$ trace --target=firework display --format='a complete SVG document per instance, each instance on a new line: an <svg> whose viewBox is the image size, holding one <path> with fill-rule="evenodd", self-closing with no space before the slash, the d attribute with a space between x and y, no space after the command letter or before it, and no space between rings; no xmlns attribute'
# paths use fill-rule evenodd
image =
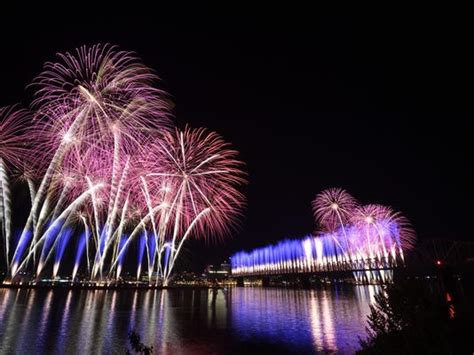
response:
<svg viewBox="0 0 474 355"><path fill-rule="evenodd" d="M232 256L231 261L233 275L281 274L313 272L352 271L357 282L386 282L391 280L393 268L404 264L404 252L412 248L415 241L415 233L407 219L387 206L372 204L362 206L348 193L344 190L339 188L330 188L318 194L313 202L313 208L315 219L322 229L311 236L296 240L286 240L274 245L256 249L250 252L239 252Z"/></svg>
<svg viewBox="0 0 474 355"><path fill-rule="evenodd" d="M236 152L215 132L187 127L183 130L173 127L167 95L155 86L159 78L133 54L109 45L95 45L90 47L82 47L71 53L59 54L56 62L46 63L43 71L33 82L34 97L30 112L13 107L0 109L0 226L4 260L8 270L7 282L13 282L27 270L38 278L48 274L55 278L60 272L66 254L73 259L71 278L86 274L90 280L104 281L120 279L125 259L136 266L136 275L139 280L145 270L150 282L167 285L184 242L191 238L218 238L227 234L235 224L245 200L238 188L245 183L245 176ZM28 188L31 204L24 222L15 220L12 210L11 182L13 176L19 176ZM14 226L20 228L14 237Z"/></svg>

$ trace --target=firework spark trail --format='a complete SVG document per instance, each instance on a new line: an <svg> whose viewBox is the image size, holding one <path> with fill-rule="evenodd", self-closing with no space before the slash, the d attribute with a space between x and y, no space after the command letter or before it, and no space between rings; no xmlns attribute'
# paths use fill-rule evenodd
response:
<svg viewBox="0 0 474 355"><path fill-rule="evenodd" d="M159 275L163 278L163 273L164 271L162 261L163 263L162 256L164 249L165 242L166 230L168 219L169 214L166 214L166 209L163 210L159 212L163 215L160 218L159 236L158 243L160 243L156 246L157 256L157 264L158 266L157 271ZM157 277L156 283L158 286L158 279Z"/></svg>
<svg viewBox="0 0 474 355"><path fill-rule="evenodd" d="M235 224L245 199L238 189L245 181L237 155L217 134L201 129L194 130L187 127L182 131L169 129L169 107L165 93L154 87L157 77L132 54L107 45L78 48L74 53L59 54L56 62L46 63L42 72L34 81L34 121L26 112L14 113L4 109L0 109L0 219L6 252L6 257L12 279L32 261L39 275L55 251L57 258L53 266L53 276L57 275L65 248L64 235L68 234L76 220L82 225L83 233L77 248L86 250L87 267L93 279L99 274L101 279L105 261L111 258L111 265L106 271L110 278L116 266L116 279L120 276L124 254L140 230L144 232L150 281L154 272L167 283L184 242L192 236L196 238L207 238L226 235ZM25 144L31 142L34 161L21 173L26 177L31 199L31 208L13 252L13 257L9 259L11 215L7 167L19 165L25 152ZM79 269L82 251L76 253L73 275L75 277ZM36 254L42 246L40 260L36 261ZM136 273L141 276L141 260ZM151 142L150 146L143 147L143 142ZM130 230L127 238L122 235ZM148 228L152 231L147 239Z"/></svg>
<svg viewBox="0 0 474 355"><path fill-rule="evenodd" d="M9 247L11 228L11 223L10 192L8 179L5 168L4 163L2 158L0 156L0 219L1 217L0 223L3 228L2 230L2 234L4 238L5 252L5 258L8 266L9 260Z"/></svg>
<svg viewBox="0 0 474 355"><path fill-rule="evenodd" d="M164 274L164 277L165 283L167 279L168 280L175 263L175 262L184 242L187 238L193 229L194 225L199 222L200 218L203 217L211 211L211 209L210 208L206 208L198 214L195 218L191 223L186 231L182 237L177 248L176 247L176 251L173 257L173 250L172 253L171 260L165 264L170 265L167 273Z"/></svg>
<svg viewBox="0 0 474 355"><path fill-rule="evenodd" d="M123 252L133 240L135 236L139 233L140 229L143 229L149 221L151 217L151 213L148 213L140 220L130 235L127 239L122 249L119 253L118 255L112 263L109 272L111 273L114 269L116 265L119 258ZM152 214L153 213L164 207L161 205L157 205L159 206L155 206L152 210Z"/></svg>
<svg viewBox="0 0 474 355"><path fill-rule="evenodd" d="M111 237L111 238L108 243L108 247L112 247L112 260L116 258L117 257L120 245L120 237L123 233L123 229L122 225L119 225L119 228L115 231ZM101 263L101 268L103 269L105 262L106 253L104 253L105 255Z"/></svg>
<svg viewBox="0 0 474 355"><path fill-rule="evenodd" d="M147 262L148 268L149 282L151 282L151 276L152 276L155 264L156 256L156 251L158 247L156 238L154 236L150 236L147 232L147 243L146 247L147 251ZM163 275L158 275L161 276Z"/></svg>
<svg viewBox="0 0 474 355"><path fill-rule="evenodd" d="M105 241L107 242L113 229L113 225L115 217L116 209L118 202L121 185L117 186L118 167L119 163L120 149L120 135L115 128L113 131L113 154L112 173L110 191L109 204L108 208L107 219L105 225L109 226ZM124 178L128 169L128 161L121 176L119 184L123 183Z"/></svg>
<svg viewBox="0 0 474 355"><path fill-rule="evenodd" d="M153 236L155 244L155 248L153 248L153 253L151 257L149 259L149 263L151 270L153 269L155 262L156 253L156 249L159 245L158 238L158 234L156 226L155 217L154 213L151 211L153 210L152 205L151 199L147 184L145 179L142 175L140 178L143 186L143 192L146 202L147 208L148 206L148 211L151 215L151 221L153 233Z"/></svg>
<svg viewBox="0 0 474 355"><path fill-rule="evenodd" d="M169 264L171 249L174 247L169 243L165 243L164 246L164 259L165 265L167 265ZM167 286L166 281L166 280L163 282L164 286Z"/></svg>
<svg viewBox="0 0 474 355"><path fill-rule="evenodd" d="M79 241L76 253L75 261L71 278L74 281L76 277L79 267L82 256L87 245L87 239L89 238L88 231L86 230L81 235L80 234ZM87 254L87 249L86 252Z"/></svg>
<svg viewBox="0 0 474 355"><path fill-rule="evenodd" d="M95 278L97 271L97 264L100 259L100 254L101 252L100 247L102 243L103 233L100 232L100 227L98 210L97 201L95 193L91 193L92 204L93 208L93 218L96 226L91 229L95 232L97 244L96 253L94 259L93 274ZM87 183L90 189L93 185L93 184L89 177L86 177ZM104 225L103 230L107 227Z"/></svg>
<svg viewBox="0 0 474 355"><path fill-rule="evenodd" d="M48 216L48 212L50 207L50 200L47 196L45 200L43 203L38 218L34 214L33 217L34 224L33 233L33 241L30 245L30 247L29 251L32 251L34 245L39 235L41 229ZM36 258L36 254L34 251L33 255L33 259L35 264ZM32 205L33 207L34 202L33 200Z"/></svg>
<svg viewBox="0 0 474 355"><path fill-rule="evenodd" d="M92 279L96 278L98 273L100 272L99 277L101 280L102 278L102 268L101 266L103 261L106 244L106 238L105 238L108 232L108 226L104 225L100 234L99 240L94 261L94 265L92 271Z"/></svg>
<svg viewBox="0 0 474 355"><path fill-rule="evenodd" d="M157 273L161 279L163 279L164 271L164 267L162 257L163 252L166 241L166 235L167 229L170 219L170 213L172 209L169 206L168 200L171 190L169 187L160 187L158 195L160 197L159 202L165 207L159 211L160 215L159 217L158 237L155 241L155 253L157 260L156 262L157 266ZM156 284L158 285L159 278L156 278ZM171 206L174 206L175 201L174 200Z"/></svg>
<svg viewBox="0 0 474 355"><path fill-rule="evenodd" d="M388 254L384 241L384 238L381 232L385 230L381 228L383 223L394 223L402 225L403 217L396 213L392 209L386 206L375 204L371 204L359 207L355 211L352 217L352 222L360 228L365 230L370 257L373 258L375 252L383 253L386 258ZM380 245L382 250L375 250L374 243L370 242L373 238L378 239L378 245ZM401 230L401 235L408 236L409 232L407 228L405 231ZM375 232L374 238L371 233L372 228ZM405 247L409 248L409 244Z"/></svg>
<svg viewBox="0 0 474 355"><path fill-rule="evenodd" d="M105 225L106 231L103 242L105 245L103 251L99 252L98 259L96 255L97 265L94 269L93 276L94 278L97 274L97 270L99 270L101 275L103 270L104 262L108 251L113 242L116 241L116 245L114 252L113 259L115 258L119 245L120 238L126 218L125 217L128 210L129 200L129 194L127 197L124 204L119 224L116 230L114 229L115 223L115 219L118 209L119 200L123 192L123 188L125 177L127 176L129 165L129 159L128 157L118 185L117 190L114 194L114 202L112 203L113 207L110 213L107 217L107 221Z"/></svg>
<svg viewBox="0 0 474 355"><path fill-rule="evenodd" d="M55 236L54 242L52 246L48 247L48 252L47 256L43 261L43 265L47 264L52 257L55 251L56 258L58 256L58 252L62 258L63 251L57 249L62 247L63 236L67 235L69 239L71 231L70 222L73 214L69 213L66 218L64 222L63 222L59 231ZM53 266L53 279L56 275L54 273L55 267L54 267L58 260L56 260ZM41 268L37 272L37 277L39 277L41 273Z"/></svg>
<svg viewBox="0 0 474 355"><path fill-rule="evenodd" d="M69 228L68 226L58 237L59 241L56 249L55 256L55 261L53 267L53 279L55 279L58 273L63 255L68 242L73 232L73 231L70 226Z"/></svg>
<svg viewBox="0 0 474 355"><path fill-rule="evenodd" d="M12 223L11 218L11 203L9 181L7 174L9 164L14 168L20 166L26 154L25 143L25 131L26 123L30 120L30 115L28 111L19 109L16 106L0 108L0 224L2 227L3 242L5 250L5 254L7 269L9 265L10 244Z"/></svg>
<svg viewBox="0 0 474 355"><path fill-rule="evenodd" d="M37 266L36 273L37 277L39 277L42 271L52 246L53 246L57 236L60 235L62 229L64 225L60 220L53 222L52 228L48 228L49 230L45 237L41 252L39 261Z"/></svg>
<svg viewBox="0 0 474 355"><path fill-rule="evenodd" d="M85 191L70 204L58 217L55 221L62 221L73 211L80 205L83 203L86 198L95 191L101 188L103 188L103 184L98 184ZM34 245L33 249L30 251L21 264L18 263L18 254L16 259L14 259L11 271L12 279L22 269L29 260L32 255L39 246L43 241L45 237L50 231L51 227L50 226ZM20 243L25 241L25 239L20 238ZM54 225L55 223L51 224Z"/></svg>
<svg viewBox="0 0 474 355"><path fill-rule="evenodd" d="M67 191L69 186L69 182L66 182L61 190L61 192L55 206L54 210L53 210L51 219L54 220L56 219L61 207L62 207L63 204L66 197Z"/></svg>
<svg viewBox="0 0 474 355"><path fill-rule="evenodd" d="M28 231L25 238L24 239L20 241L19 239L18 243L18 247L20 251L21 255L23 253L26 248L28 243L29 243L32 236L32 235L31 231ZM17 259L13 259L12 261L16 263L18 263L21 261L17 256ZM11 270L10 272L12 272Z"/></svg>
<svg viewBox="0 0 474 355"><path fill-rule="evenodd" d="M43 178L36 194L34 203L31 208L30 213L26 222L22 233L20 237L20 243L25 239L25 235L30 228L33 221L36 217L39 206L44 194L49 187L49 184L58 166L70 143L69 136L70 135L74 134L76 126L80 123L85 116L87 112L82 111L75 120L69 129L53 157L49 166ZM16 249L13 258L14 259L16 258L18 253L18 249ZM11 273L15 275L15 272ZM33 243L36 241L34 239Z"/></svg>
<svg viewBox="0 0 474 355"><path fill-rule="evenodd" d="M174 225L172 240L170 245L171 253L171 257L172 258L167 258L165 265L163 276L163 283L166 287L169 273L170 275L173 266L169 262L170 259L173 260L173 257L175 249L174 247L176 242L176 238L178 237L180 223L180 219L182 215L183 193L184 189L182 185L180 188L178 202L176 209ZM185 174L184 176L185 180L184 180L183 184L187 184L187 178Z"/></svg>
<svg viewBox="0 0 474 355"><path fill-rule="evenodd" d="M118 190L116 194L115 195L113 206L109 223L111 225L111 229L113 229L114 224L116 215L118 211L120 198L124 191L125 180L128 174L129 169L130 165L130 157L127 157L120 180L118 186ZM121 220L123 220L125 216L122 216ZM128 201L128 196L127 199Z"/></svg>
<svg viewBox="0 0 474 355"><path fill-rule="evenodd" d="M239 213L244 200L237 188L246 182L240 167L242 163L236 159L236 152L228 148L228 144L217 134L203 129L193 129L186 127L183 131L177 130L165 134L163 140L158 141L152 150L160 163L160 166L152 166L148 177L158 179L157 186L165 179L170 185L175 187L172 191L174 195L167 211L166 223L170 232L169 247L169 256L164 263L163 272L163 284L167 285L176 260L184 242L192 232L195 237L225 234L234 223L236 217Z"/></svg>
<svg viewBox="0 0 474 355"><path fill-rule="evenodd" d="M29 191L31 203L31 205L33 205L36 193L34 183L31 178L26 178ZM36 228L37 223L37 219L33 221L34 228Z"/></svg>
<svg viewBox="0 0 474 355"><path fill-rule="evenodd" d="M148 278L149 282L150 283L151 283L152 271L150 259L151 259L150 253L151 255L153 252L154 244L153 246L154 238L150 239L148 238L148 234L145 228L143 228L143 234L145 238L145 251L147 259Z"/></svg>
<svg viewBox="0 0 474 355"><path fill-rule="evenodd" d="M146 246L147 241L146 232L143 232L143 233L140 238L140 242L138 250L138 254L137 273L137 280L140 280L142 266L143 258Z"/></svg>
<svg viewBox="0 0 474 355"><path fill-rule="evenodd" d="M84 228L85 240L86 247L86 251L87 269L90 274L91 270L89 253L90 246L89 248L89 241L90 235L89 226L87 222L86 217L82 215L80 215L80 218L83 224Z"/></svg>
<svg viewBox="0 0 474 355"><path fill-rule="evenodd" d="M114 233L110 241L106 242L101 258L99 261L99 270L102 275L105 258L107 254L109 248L112 244L115 238L116 240L117 238L117 242L120 241L120 238L122 234L124 226L126 222L126 217L125 217L128 210L129 202L129 198L127 197L124 204L122 211L120 222L117 229ZM118 256L119 255L114 255L111 260L115 260ZM92 276L95 277L97 273L97 272ZM117 249L119 247L118 243L117 245Z"/></svg>
<svg viewBox="0 0 474 355"><path fill-rule="evenodd" d="M120 241L118 250L119 248L120 252L120 256L118 259L118 264L116 274L116 278L119 279L121 274L124 258L125 253L126 249L126 245L125 244L128 238L126 235L122 235Z"/></svg>
<svg viewBox="0 0 474 355"><path fill-rule="evenodd" d="M349 221L352 214L357 205L357 201L346 191L340 188L330 188L325 190L324 190L317 195L312 204L314 216L317 222L327 231L334 231L337 227L342 228L345 240L345 245L348 246L349 242L345 226ZM349 251L348 257L349 262L352 258L352 255Z"/></svg>
<svg viewBox="0 0 474 355"><path fill-rule="evenodd" d="M108 211L108 216L111 216L117 190L116 182L118 173L118 166L120 158L119 159L120 153L120 135L117 131L117 129L112 128L113 136L113 154L112 173L110 191L110 195Z"/></svg>

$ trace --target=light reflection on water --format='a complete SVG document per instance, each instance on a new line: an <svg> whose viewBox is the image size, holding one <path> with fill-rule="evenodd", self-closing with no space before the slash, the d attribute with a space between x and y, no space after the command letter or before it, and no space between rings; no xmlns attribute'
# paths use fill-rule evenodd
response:
<svg viewBox="0 0 474 355"><path fill-rule="evenodd" d="M30 290L0 289L0 353L36 354L41 353L75 354L114 353L124 354L127 344L127 333L132 329L136 329L145 344L152 344L156 353L190 354L209 353L260 353L266 351L277 353L293 352L304 353L324 352L353 353L358 347L358 336L365 337L366 316L377 289L373 286L336 286L319 289L305 290L270 288L236 288L218 291L199 289L134 291L130 290Z"/></svg>

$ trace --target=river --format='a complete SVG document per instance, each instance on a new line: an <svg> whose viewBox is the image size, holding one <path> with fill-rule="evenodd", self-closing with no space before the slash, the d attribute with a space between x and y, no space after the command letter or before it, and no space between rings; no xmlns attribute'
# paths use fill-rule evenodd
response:
<svg viewBox="0 0 474 355"><path fill-rule="evenodd" d="M234 354L269 353L275 354L292 353L323 353L352 354L359 346L359 337L365 337L366 319L377 288L373 286L328 285L322 288L308 290L279 288L239 287L217 291L202 289L136 290L24 289L0 289L0 354L124 354L128 346L127 333L134 328L145 345L153 345L155 354Z"/></svg>

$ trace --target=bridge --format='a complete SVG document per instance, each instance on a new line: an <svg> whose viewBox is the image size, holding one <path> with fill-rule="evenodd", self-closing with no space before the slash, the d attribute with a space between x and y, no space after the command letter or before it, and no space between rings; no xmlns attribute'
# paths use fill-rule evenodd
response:
<svg viewBox="0 0 474 355"><path fill-rule="evenodd" d="M453 267L458 270L469 268L474 269L474 243L439 239L420 240L415 248L404 250L403 245L397 242L396 238L378 238L366 239L364 243L350 243L330 235L316 237L310 236L295 240L285 240L273 245L255 249L249 252L241 252L234 254L231 258L232 275L242 282L242 278L266 278L276 276L300 276L304 280L309 276L332 277L336 278L351 279L356 283L364 284L375 283L388 283L393 281L394 272L419 274L420 275L436 274L436 270L448 266Z"/></svg>

